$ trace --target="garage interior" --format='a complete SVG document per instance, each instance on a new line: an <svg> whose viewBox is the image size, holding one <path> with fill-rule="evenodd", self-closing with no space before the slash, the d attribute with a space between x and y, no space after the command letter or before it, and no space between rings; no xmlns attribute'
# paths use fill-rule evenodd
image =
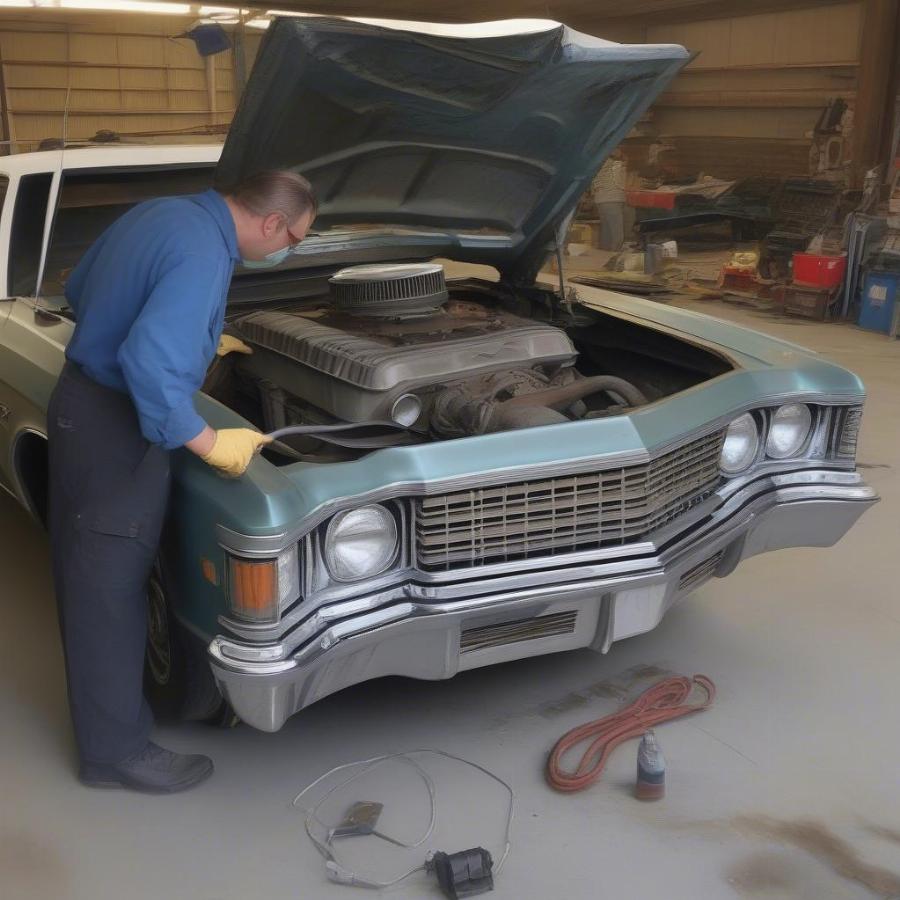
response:
<svg viewBox="0 0 900 900"><path fill-rule="evenodd" d="M226 135L267 26L279 14L337 15L461 24L510 18L549 18L617 43L679 43L696 55L623 140L624 244L608 250L591 191L585 192L559 251L542 273L549 284L562 277L579 290L610 289L736 323L816 351L859 375L868 390L857 465L882 499L835 548L786 550L746 561L730 578L708 580L653 631L616 644L604 655L581 649L465 672L446 682L390 678L348 688L297 714L277 733L189 724L159 726L161 744L214 757L217 776L195 792L163 798L87 790L77 782L46 535L8 495L0 495L0 761L0 899L187 898L226 900L273 896L364 897L358 887L330 883L292 798L332 766L415 748L432 748L476 762L509 783L516 794L510 853L493 886L497 897L846 898L900 898L900 789L895 769L900 730L894 687L900 680L900 593L895 556L900 534L900 145L900 15L897 0L842 2L763 0L751 6L731 0L549 0L417 0L286 2L277 10L126 0L0 0L0 155L94 145L220 142ZM560 735L585 721L613 713L661 678L675 673L714 677L719 692L711 709L657 729L667 762L666 798L653 804L633 797L636 742L614 752L601 781L579 794L553 793L543 778L547 754ZM502 845L504 794L480 790L467 771L452 770L440 784L453 795L440 833L449 850ZM401 766L365 781L371 791L395 790L391 824L408 840L428 817L421 786ZM394 872L398 862L384 844L359 850L354 863ZM378 896L441 896L423 875ZM228 43L206 56L197 26L220 25ZM469 272L448 262L448 276Z"/></svg>

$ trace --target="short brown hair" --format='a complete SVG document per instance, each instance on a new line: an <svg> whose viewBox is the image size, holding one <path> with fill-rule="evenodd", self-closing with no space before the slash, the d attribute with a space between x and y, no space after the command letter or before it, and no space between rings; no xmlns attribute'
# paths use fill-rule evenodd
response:
<svg viewBox="0 0 900 900"><path fill-rule="evenodd" d="M233 200L251 213L262 216L278 213L283 215L288 223L294 222L306 213L310 213L314 219L317 211L317 200L314 190L308 180L294 171L286 170L269 170L250 175L238 183L229 193Z"/></svg>

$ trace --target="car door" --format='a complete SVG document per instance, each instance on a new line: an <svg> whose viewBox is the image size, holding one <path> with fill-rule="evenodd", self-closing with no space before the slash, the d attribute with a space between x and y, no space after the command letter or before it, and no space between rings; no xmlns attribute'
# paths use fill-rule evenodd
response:
<svg viewBox="0 0 900 900"><path fill-rule="evenodd" d="M45 451L47 401L63 364L65 346L73 325L36 296L42 261L50 224L48 213L52 207L52 198L59 175L53 172L32 172L10 179L0 222L0 234L6 235L5 246L0 321L0 484L28 505L34 504L20 477L23 463L28 468Z"/></svg>

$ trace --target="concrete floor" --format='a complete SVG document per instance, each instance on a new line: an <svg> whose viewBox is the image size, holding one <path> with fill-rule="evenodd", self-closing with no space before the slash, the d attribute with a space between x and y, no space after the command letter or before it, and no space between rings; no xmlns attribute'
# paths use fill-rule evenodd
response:
<svg viewBox="0 0 900 900"><path fill-rule="evenodd" d="M44 537L7 498L0 498L0 715L0 896L5 900L109 900L159 898L360 897L358 890L330 885L289 801L300 788L336 763L399 750L430 746L466 756L511 781L518 797L511 855L495 886L497 898L664 897L668 899L900 897L900 706L900 593L898 589L900 425L900 344L850 327L775 319L716 303L685 304L809 345L863 375L870 391L859 456L865 474L884 499L836 549L787 551L749 560L729 579L711 582L669 615L654 633L617 644L606 657L584 651L506 665L435 684L392 679L345 691L294 717L278 735L261 734L246 727L221 732L198 726L161 729L157 738L174 749L208 751L216 760L216 777L192 794L161 798L87 790L76 782ZM629 796L635 748L620 748L602 782L580 795L558 795L543 784L542 767L554 740L569 727L617 708L616 690L634 693L661 671L708 674L716 680L720 694L713 709L659 730L669 764L668 795L660 804L641 805ZM497 849L504 796L466 772L441 766L438 781L441 827L429 846L450 851L481 844ZM384 825L410 837L421 825L425 807L421 785L395 767L354 790L352 799L385 797L384 785L398 785L385 813ZM405 898L439 896L419 875L390 895ZM377 849L396 868L422 859L383 845Z"/></svg>

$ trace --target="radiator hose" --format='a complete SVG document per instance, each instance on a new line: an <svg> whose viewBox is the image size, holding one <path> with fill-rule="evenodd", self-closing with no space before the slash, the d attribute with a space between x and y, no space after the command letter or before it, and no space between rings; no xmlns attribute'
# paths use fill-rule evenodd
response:
<svg viewBox="0 0 900 900"><path fill-rule="evenodd" d="M632 407L641 406L648 403L647 397L635 386L622 378L606 375L600 375L578 379L562 386L549 388L545 390L518 395L501 403L503 408L522 406L541 406L556 409L564 409L581 399L596 393L604 392Z"/></svg>

